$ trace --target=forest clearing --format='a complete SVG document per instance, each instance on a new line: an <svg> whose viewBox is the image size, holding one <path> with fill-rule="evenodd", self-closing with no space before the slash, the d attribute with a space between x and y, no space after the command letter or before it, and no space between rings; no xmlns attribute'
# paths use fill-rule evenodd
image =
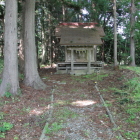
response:
<svg viewBox="0 0 140 140"><path fill-rule="evenodd" d="M41 77L48 87L45 91L41 90L36 90L30 87L28 87L22 84L22 75L20 83L22 94L14 96L7 92L4 96L0 98L1 102L0 103L0 118L1 124L0 129L1 131L0 136L2 140L37 140L41 139L43 128L45 131L44 135L49 140L109 140L117 140L121 139L120 136L125 140L138 140L140 133L139 129L140 127L139 120L140 122L140 99L139 92L140 86L139 73L131 70L126 69L122 69L114 71L111 66L106 66L104 71L98 74L75 76L67 74L62 75L58 74L54 74L55 69L44 68L40 70ZM110 111L116 125L115 127L111 121L108 113L106 110L105 106L107 106ZM95 87L96 81L99 91L105 100L105 104L102 103L99 94ZM139 71L139 68L135 68L136 71ZM4 125L5 122L8 125Z"/></svg>
<svg viewBox="0 0 140 140"><path fill-rule="evenodd" d="M52 0L0 0L0 139L3 140L140 140L140 55L140 2L137 0Z"/></svg>

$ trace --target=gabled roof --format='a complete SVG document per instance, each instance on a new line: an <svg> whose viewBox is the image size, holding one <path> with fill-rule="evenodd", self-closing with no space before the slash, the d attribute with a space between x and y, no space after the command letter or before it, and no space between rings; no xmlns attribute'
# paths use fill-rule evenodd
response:
<svg viewBox="0 0 140 140"><path fill-rule="evenodd" d="M61 38L60 43L60 45L75 46L79 45L80 46L89 46L98 45L102 44L101 37L103 37L105 35L102 27L99 27L95 25L98 23L79 23L75 22L73 23L60 23L56 28L56 34L55 32L56 37Z"/></svg>

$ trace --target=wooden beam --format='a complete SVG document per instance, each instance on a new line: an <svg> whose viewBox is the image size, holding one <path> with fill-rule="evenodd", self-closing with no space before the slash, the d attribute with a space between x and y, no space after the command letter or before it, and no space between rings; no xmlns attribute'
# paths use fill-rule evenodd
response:
<svg viewBox="0 0 140 140"><path fill-rule="evenodd" d="M71 74L75 73L74 72L74 51L75 50L71 49Z"/></svg>
<svg viewBox="0 0 140 140"><path fill-rule="evenodd" d="M91 66L91 50L89 48L88 53L88 65L87 70L87 74L90 74Z"/></svg>

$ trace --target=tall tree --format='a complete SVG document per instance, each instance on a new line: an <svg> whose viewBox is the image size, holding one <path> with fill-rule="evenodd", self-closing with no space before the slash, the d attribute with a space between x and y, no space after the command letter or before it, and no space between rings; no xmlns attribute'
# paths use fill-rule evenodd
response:
<svg viewBox="0 0 140 140"><path fill-rule="evenodd" d="M114 0L114 8L113 6L114 10L113 8L114 16L114 66L116 69L117 64L118 66L117 61L117 30L116 17L116 0Z"/></svg>
<svg viewBox="0 0 140 140"><path fill-rule="evenodd" d="M42 81L39 75L37 68L37 57L36 53L35 38L35 0L25 0L25 14L24 31L24 41L25 55L25 77L24 81L25 85L30 86L36 89L44 89L46 86Z"/></svg>
<svg viewBox="0 0 140 140"><path fill-rule="evenodd" d="M5 27L4 44L4 66L2 78L2 82L0 86L0 95L2 95L6 93L7 92L9 92L13 94L17 94L19 90L18 74L18 70L17 51L17 0L6 0L5 18Z"/></svg>
<svg viewBox="0 0 140 140"><path fill-rule="evenodd" d="M135 4L135 0L131 0L131 6L130 21L130 27L131 25L130 30L130 49L131 63L130 65L133 66L135 66L135 41L134 37L135 31L134 24L135 26L135 13L136 9Z"/></svg>
<svg viewBox="0 0 140 140"><path fill-rule="evenodd" d="M20 14L19 12L20 18L19 16L20 20L19 19L20 28L19 26L20 31L19 29L20 35L20 44L18 48L19 51L18 52L19 57L17 58L19 58L18 61L19 66L19 70L22 74L24 71L24 49L23 45L24 31L24 22L25 18L24 20L25 13L24 15L25 9L24 10L25 6L25 1L19 1L20 3L19 4L21 5L21 9L22 7Z"/></svg>

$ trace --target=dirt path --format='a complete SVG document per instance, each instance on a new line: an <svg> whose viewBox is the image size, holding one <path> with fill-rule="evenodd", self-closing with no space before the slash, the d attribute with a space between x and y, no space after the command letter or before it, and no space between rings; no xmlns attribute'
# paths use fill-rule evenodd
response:
<svg viewBox="0 0 140 140"><path fill-rule="evenodd" d="M113 129L114 126L111 122L105 107L104 106L98 94L98 92L95 87L95 81L87 81L87 83L85 83L86 78L85 80L84 78L81 82L78 80L82 80L75 77L71 77L75 79L73 84L68 81L72 81L67 77L67 78L64 77L58 81L53 79L49 81L54 85L55 89L53 91L53 98L52 111L50 117L47 121L47 128L45 128L47 134L43 135L46 137L41 137L41 139L40 140L46 139L47 140L81 140L117 140L116 135L117 137L117 135Z"/></svg>
<svg viewBox="0 0 140 140"><path fill-rule="evenodd" d="M89 75L76 76L68 75L59 75L53 74L54 71L50 72L45 69L45 70L41 72L41 77L48 87L46 91L39 90L35 90L30 87L26 87L21 83L22 95L13 97L4 97L0 98L0 125L4 122L12 124L12 126L8 131L0 132L1 140L43 140L41 136L44 128L45 140L118 140L118 133L119 131L125 140L129 139L138 138L139 128L139 123L131 124L130 125L126 122L128 114L124 112L123 106L117 101L120 99L120 95L112 94L111 87L115 88L119 88L123 86L124 80L134 77L134 73L131 71L125 70L119 70L114 72L113 70L107 70L107 73L100 73L100 75L95 74ZM114 126L110 119L110 118L105 106L101 101L100 97L96 88L95 87L95 82L98 82L98 87L114 118L114 120L119 127L114 129ZM132 132L136 135L130 135L126 132ZM138 116L136 119L138 120Z"/></svg>

